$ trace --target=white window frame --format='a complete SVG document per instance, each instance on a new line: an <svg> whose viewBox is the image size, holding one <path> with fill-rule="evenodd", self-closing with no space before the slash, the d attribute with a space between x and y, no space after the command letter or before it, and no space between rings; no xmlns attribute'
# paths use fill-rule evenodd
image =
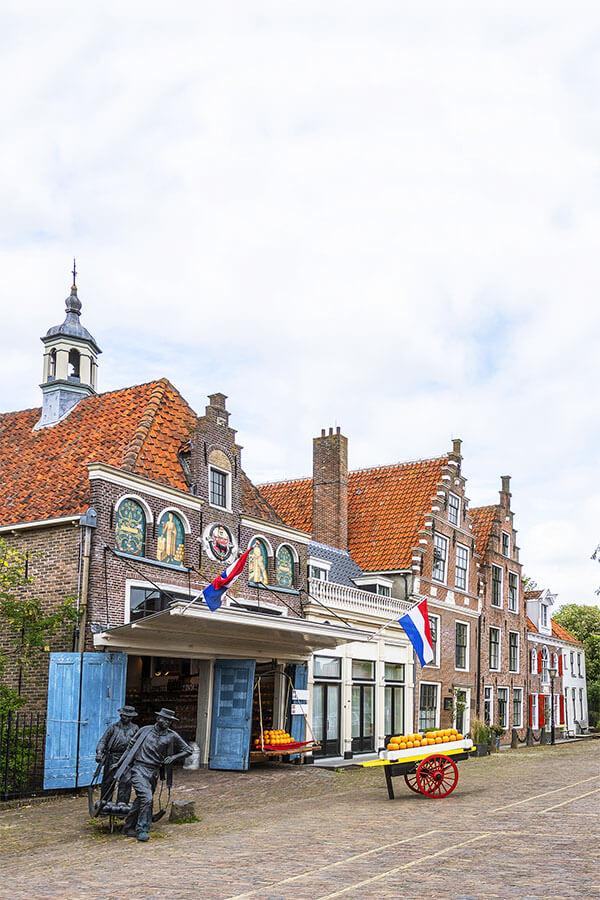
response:
<svg viewBox="0 0 600 900"><path fill-rule="evenodd" d="M511 538L509 533L503 530L501 534L501 555L507 558L510 558L511 546ZM504 551L504 537L508 538L507 539L508 551L506 554Z"/></svg>
<svg viewBox="0 0 600 900"><path fill-rule="evenodd" d="M490 626L488 634L488 659L489 667L490 671L501 671L502 643L502 633L500 628L496 626ZM492 667L491 663L490 652L490 648L491 642L490 638L492 629L498 632L498 667Z"/></svg>
<svg viewBox="0 0 600 900"><path fill-rule="evenodd" d="M455 671L469 671L470 661L470 622L456 619L455 622L455 642L454 665ZM457 630L456 626L460 624L466 626L465 668L456 666L456 645Z"/></svg>
<svg viewBox="0 0 600 900"><path fill-rule="evenodd" d="M509 727L510 719L510 704L511 700L509 687L501 685L497 687L497 697L498 709L499 711L500 694L501 690L505 692L505 722L500 721L500 712L498 716L498 725L506 731Z"/></svg>
<svg viewBox="0 0 600 900"><path fill-rule="evenodd" d="M539 674L538 669L538 652L535 647L531 651L531 662L530 666L532 675L536 675Z"/></svg>
<svg viewBox="0 0 600 900"><path fill-rule="evenodd" d="M539 726L539 697L537 693L533 693L529 695L533 701L530 705L530 711L531 721L530 725L533 729L537 729Z"/></svg>
<svg viewBox="0 0 600 900"><path fill-rule="evenodd" d="M417 714L417 728L420 728L419 724L421 707L420 704L420 697L421 687L425 685L435 686L437 688L436 695L435 725L431 727L439 728L440 724L441 687L441 682L437 682L421 680L419 684Z"/></svg>
<svg viewBox="0 0 600 900"><path fill-rule="evenodd" d="M489 705L490 715L488 725L494 725L494 690L492 685L484 685L483 698L483 710L484 722L485 720L485 715L486 703L490 702ZM486 692L489 691L489 697L486 698Z"/></svg>
<svg viewBox="0 0 600 900"><path fill-rule="evenodd" d="M507 604L509 612L518 613L519 609L519 577L517 573L510 571L508 572L507 591ZM513 576L516 581L516 594L514 604L514 608L511 604L511 576Z"/></svg>
<svg viewBox="0 0 600 900"><path fill-rule="evenodd" d="M512 727L517 728L523 727L523 687L513 687L512 705L511 712L511 716L513 719L512 723ZM520 714L519 721L514 721L514 700L516 694L520 694Z"/></svg>
<svg viewBox="0 0 600 900"><path fill-rule="evenodd" d="M443 584L447 584L448 555L449 539L443 535L436 532L434 536L433 544L434 556L432 567L432 580L436 581ZM436 562L435 558L436 542L441 540L445 545L445 553L443 561L443 577L441 578L437 577L435 573L436 571Z"/></svg>
<svg viewBox="0 0 600 900"><path fill-rule="evenodd" d="M231 472L218 466L209 463L208 468L208 495L209 505L213 508L228 511L232 511L232 481ZM212 502L212 473L213 471L217 472L225 477L226 506L222 506Z"/></svg>
<svg viewBox="0 0 600 900"><path fill-rule="evenodd" d="M490 600L490 604L493 608L498 609L503 609L503 571L502 567L492 563L491 591ZM493 602L494 598L494 583L493 572L495 568L500 572L499 589L499 604L496 604Z"/></svg>
<svg viewBox="0 0 600 900"><path fill-rule="evenodd" d="M441 634L440 627L441 617L433 613L429 612L428 615L430 619L436 619L436 627L437 639L433 645L434 653L434 657L432 661L426 664L427 666L439 668L440 664L440 650Z"/></svg>
<svg viewBox="0 0 600 900"><path fill-rule="evenodd" d="M548 609L547 605L542 603L540 606L540 623L542 627L548 627Z"/></svg>
<svg viewBox="0 0 600 900"><path fill-rule="evenodd" d="M579 688L579 693L580 715L580 722L586 720L584 709L584 693L583 688Z"/></svg>
<svg viewBox="0 0 600 900"><path fill-rule="evenodd" d="M549 673L550 665L550 653L547 647L543 646L541 650L541 659L542 663L541 668L541 682L545 685L550 683L550 677Z"/></svg>
<svg viewBox="0 0 600 900"><path fill-rule="evenodd" d="M518 674L520 670L520 633L513 631L509 631L508 646L508 669L511 674ZM517 666L514 670L510 668L510 635L516 635L517 639Z"/></svg>
<svg viewBox="0 0 600 900"><path fill-rule="evenodd" d="M579 652L577 652L578 675L578 677L582 678L583 677L582 668L581 661L582 663L582 654Z"/></svg>
<svg viewBox="0 0 600 900"><path fill-rule="evenodd" d="M469 583L469 548L462 544L458 543L456 544L455 559L455 587L459 590L467 592ZM465 577L465 581L464 586L458 584L457 577L459 569L457 564L458 558L458 552L459 548L465 551L466 555L466 568L464 569Z"/></svg>
<svg viewBox="0 0 600 900"><path fill-rule="evenodd" d="M459 528L460 525L461 501L459 496L449 491L448 498L448 523ZM450 516L450 509L456 509L456 521L453 521ZM457 507L452 507L449 499L454 498L457 502Z"/></svg>

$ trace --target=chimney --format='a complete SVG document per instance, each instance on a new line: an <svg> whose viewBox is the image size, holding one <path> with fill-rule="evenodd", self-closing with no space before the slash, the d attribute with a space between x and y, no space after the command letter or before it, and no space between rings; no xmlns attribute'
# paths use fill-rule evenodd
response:
<svg viewBox="0 0 600 900"><path fill-rule="evenodd" d="M505 475L501 477L501 482L502 484L501 493L505 494L510 495L510 484L511 476Z"/></svg>
<svg viewBox="0 0 600 900"><path fill-rule="evenodd" d="M314 540L346 550L348 541L348 483L347 438L340 433L340 427L334 433L331 427L327 435L323 429L320 437L313 438L313 492L312 515L312 535Z"/></svg>

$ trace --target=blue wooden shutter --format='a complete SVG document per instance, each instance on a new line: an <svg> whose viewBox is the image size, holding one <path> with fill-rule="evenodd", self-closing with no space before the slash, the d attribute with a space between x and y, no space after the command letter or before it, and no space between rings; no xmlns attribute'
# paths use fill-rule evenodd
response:
<svg viewBox="0 0 600 900"><path fill-rule="evenodd" d="M45 790L89 785L95 767L95 748L106 727L118 718L117 710L124 704L127 656L120 653L54 653L50 654L44 781Z"/></svg>
<svg viewBox="0 0 600 900"><path fill-rule="evenodd" d="M213 769L244 770L248 768L255 660L215 660L214 671L213 704L209 766Z"/></svg>

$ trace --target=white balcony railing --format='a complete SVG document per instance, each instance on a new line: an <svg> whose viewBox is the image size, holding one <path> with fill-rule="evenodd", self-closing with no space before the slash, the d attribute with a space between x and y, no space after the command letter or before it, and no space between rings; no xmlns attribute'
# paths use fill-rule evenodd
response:
<svg viewBox="0 0 600 900"><path fill-rule="evenodd" d="M396 615L400 616L413 606L413 603L391 597L384 596L360 589L322 580L308 578L308 593L316 600L329 607L349 611L354 611L380 617L385 620L391 620Z"/></svg>

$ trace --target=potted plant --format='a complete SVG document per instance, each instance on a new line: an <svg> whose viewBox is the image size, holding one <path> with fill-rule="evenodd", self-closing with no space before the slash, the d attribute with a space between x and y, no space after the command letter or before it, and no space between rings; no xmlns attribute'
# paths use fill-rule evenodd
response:
<svg viewBox="0 0 600 900"><path fill-rule="evenodd" d="M476 757L488 756L490 750L489 744L491 735L491 729L483 720L474 719L471 723L470 732L472 740L476 747Z"/></svg>

